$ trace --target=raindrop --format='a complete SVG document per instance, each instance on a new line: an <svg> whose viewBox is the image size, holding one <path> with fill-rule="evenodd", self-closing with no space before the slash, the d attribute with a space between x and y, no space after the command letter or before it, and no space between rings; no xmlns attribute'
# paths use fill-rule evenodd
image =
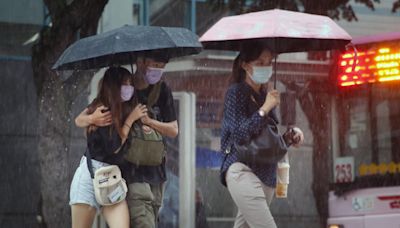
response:
<svg viewBox="0 0 400 228"><path fill-rule="evenodd" d="M42 217L43 216L37 215L36 218L38 222L38 223L42 223L43 220Z"/></svg>
<svg viewBox="0 0 400 228"><path fill-rule="evenodd" d="M121 36L117 35L116 34L115 39L119 40L121 38L119 37Z"/></svg>

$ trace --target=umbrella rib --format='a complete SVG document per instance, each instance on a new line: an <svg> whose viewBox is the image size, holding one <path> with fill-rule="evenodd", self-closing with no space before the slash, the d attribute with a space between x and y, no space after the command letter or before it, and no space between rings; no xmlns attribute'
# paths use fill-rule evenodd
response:
<svg viewBox="0 0 400 228"><path fill-rule="evenodd" d="M169 34L165 28L164 27L160 27L164 32L168 34L168 38L175 46L173 47L177 47L177 45L174 40L172 40L170 36L169 35Z"/></svg>

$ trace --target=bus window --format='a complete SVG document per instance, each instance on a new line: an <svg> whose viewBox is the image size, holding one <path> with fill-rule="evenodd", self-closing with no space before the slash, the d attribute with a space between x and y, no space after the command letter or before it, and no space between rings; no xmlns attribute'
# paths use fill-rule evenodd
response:
<svg viewBox="0 0 400 228"><path fill-rule="evenodd" d="M388 165L392 162L398 163L400 155L400 94L400 89L387 88L380 85L368 85L358 89L358 91L347 91L346 94L341 96L339 100L339 136L340 156L350 156L354 157L354 163L356 170L356 176L360 176L360 169L361 165L384 164ZM368 174L386 174L385 167L380 170L370 170ZM366 174L361 171L361 175Z"/></svg>
<svg viewBox="0 0 400 228"><path fill-rule="evenodd" d="M342 112L339 112L339 135L341 156L353 156L355 159L355 167L362 163L370 163L372 151L370 146L371 142L370 125L370 117L368 114L368 101L362 97L357 97L343 98L340 105Z"/></svg>

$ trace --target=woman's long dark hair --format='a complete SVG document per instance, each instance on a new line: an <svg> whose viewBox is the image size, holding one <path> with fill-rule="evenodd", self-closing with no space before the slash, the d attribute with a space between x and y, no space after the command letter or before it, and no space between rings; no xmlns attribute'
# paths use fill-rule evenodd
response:
<svg viewBox="0 0 400 228"><path fill-rule="evenodd" d="M127 104L123 104L121 97L121 87L123 83L127 78L131 78L132 76L130 72L124 68L120 67L110 67L104 74L104 76L99 84L99 90L97 96L93 101L88 107L88 114L92 114L99 106L103 105L109 108L112 116L112 126L116 129L118 133L121 137L123 136L122 131L123 122L127 116L127 114L132 110L132 106ZM97 128L94 126L89 126L88 133ZM123 103L128 103L133 102L133 98L129 101ZM129 110L125 110L129 107Z"/></svg>
<svg viewBox="0 0 400 228"><path fill-rule="evenodd" d="M241 50L239 54L234 61L232 71L231 83L239 83L243 81L246 77L246 72L242 67L242 63L244 62L248 63L257 59L266 48L262 43L258 42L250 42L242 45Z"/></svg>

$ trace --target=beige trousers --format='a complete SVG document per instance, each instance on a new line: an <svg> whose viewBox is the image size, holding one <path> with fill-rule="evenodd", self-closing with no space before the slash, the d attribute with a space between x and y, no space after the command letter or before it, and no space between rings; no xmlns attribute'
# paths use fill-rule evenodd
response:
<svg viewBox="0 0 400 228"><path fill-rule="evenodd" d="M274 195L274 188L269 187L262 183L256 175L252 171L250 168L242 163L236 162L231 165L228 170L226 176L227 187L234 201L238 208L238 212L235 221L234 228L276 228L276 225L274 219L271 214L269 207L270 204Z"/></svg>

